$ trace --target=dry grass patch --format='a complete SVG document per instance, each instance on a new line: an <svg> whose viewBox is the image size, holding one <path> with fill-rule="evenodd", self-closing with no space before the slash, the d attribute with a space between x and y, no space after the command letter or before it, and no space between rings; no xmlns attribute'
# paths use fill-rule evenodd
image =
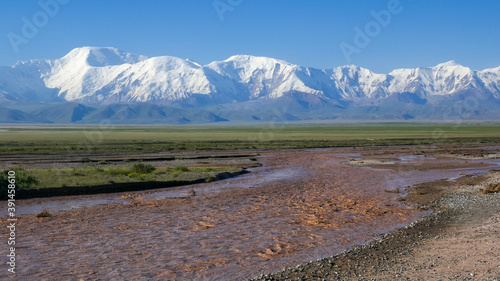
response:
<svg viewBox="0 0 500 281"><path fill-rule="evenodd" d="M39 218L43 218L52 217L52 214L47 210L45 210L35 215L35 217Z"/></svg>
<svg viewBox="0 0 500 281"><path fill-rule="evenodd" d="M489 186L483 189L479 189L478 193L481 194L489 194L493 193L500 192L500 183L491 183Z"/></svg>

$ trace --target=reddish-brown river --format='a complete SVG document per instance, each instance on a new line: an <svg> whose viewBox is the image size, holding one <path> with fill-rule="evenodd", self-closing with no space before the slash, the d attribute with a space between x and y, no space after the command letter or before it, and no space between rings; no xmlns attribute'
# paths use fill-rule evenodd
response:
<svg viewBox="0 0 500 281"><path fill-rule="evenodd" d="M31 280L243 280L264 273L271 273L303 262L333 255L357 244L361 244L393 229L410 223L426 214L396 200L402 193L389 193L384 191L438 179L458 177L460 173L483 173L498 164L498 160L483 161L445 160L399 153L377 159L401 165L374 168L341 164L348 159L365 159L361 155L345 152L315 150L273 153L258 158L263 165L240 177L217 182L192 186L197 194L189 199L177 199L187 194L187 187L133 193L124 198L119 194L23 200L19 202L18 214L26 214L17 223L17 276L10 276L5 270L0 273L0 279ZM37 219L31 215L47 208L55 215L51 218ZM411 169L412 165L418 165L419 169ZM1 235L8 234L4 228Z"/></svg>

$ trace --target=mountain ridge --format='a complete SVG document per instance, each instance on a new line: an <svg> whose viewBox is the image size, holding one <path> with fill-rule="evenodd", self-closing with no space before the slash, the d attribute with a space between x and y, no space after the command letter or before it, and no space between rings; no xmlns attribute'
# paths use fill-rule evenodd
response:
<svg viewBox="0 0 500 281"><path fill-rule="evenodd" d="M53 60L32 60L18 63L10 67L0 67L0 108L12 108L11 104L24 102L44 104L72 102L94 108L110 106L116 104L136 104L141 103L159 106L169 106L183 110L198 108L225 108L209 118L218 121L231 120L231 108L241 107L251 111L279 102L290 105L296 111L287 113L301 119L316 115L317 108L330 108L334 114L323 118L351 118L351 112L363 111L359 108L383 107L395 112L401 109L395 116L415 116L419 118L430 118L430 115L409 113L412 107L420 107L418 112L433 111L437 108L467 102L474 104L474 110L479 110L476 116L498 119L500 115L496 110L500 107L500 66L483 70L473 70L454 61L445 62L433 67L422 67L411 69L396 69L386 74L379 74L355 65L340 66L330 69L319 69L301 66L277 59L247 55L234 55L225 60L202 65L193 61L169 56L150 57L128 53L111 47L83 47L74 49L62 58ZM77 113L78 118L65 117L64 120L77 120L72 122L83 122L86 115L94 111L89 109ZM30 117L37 112L24 112ZM488 108L488 113L481 112L483 107ZM339 109L347 110L334 116ZM19 112L5 116L20 116ZM251 115L255 121L261 117ZM178 120L185 120L184 116L179 116ZM30 119L24 117L18 120Z"/></svg>

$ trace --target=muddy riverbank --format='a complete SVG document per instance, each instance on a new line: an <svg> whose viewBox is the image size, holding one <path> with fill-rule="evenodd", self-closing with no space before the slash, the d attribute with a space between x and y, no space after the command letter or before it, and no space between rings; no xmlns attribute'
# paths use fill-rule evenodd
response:
<svg viewBox="0 0 500 281"><path fill-rule="evenodd" d="M411 189L406 201L412 204L434 209L434 213L410 225L379 237L372 242L346 251L340 254L301 264L274 274L262 275L251 280L398 280L489 280L496 281L500 280L500 248L497 243L500 238L500 193L486 195L477 193L480 188L500 181L500 172L493 170L490 174L479 176L465 176L452 182L443 180L420 184Z"/></svg>

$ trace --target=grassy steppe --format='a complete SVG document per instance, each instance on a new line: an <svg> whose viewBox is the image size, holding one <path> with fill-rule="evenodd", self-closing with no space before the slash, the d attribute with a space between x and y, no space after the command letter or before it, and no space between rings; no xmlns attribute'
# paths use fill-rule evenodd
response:
<svg viewBox="0 0 500 281"><path fill-rule="evenodd" d="M173 167L166 162L144 172L134 170L136 165L142 165L140 161L123 166L115 161L127 162L129 155L153 155L157 152L172 152L172 161L183 158L183 151L210 151L247 149L257 151L269 149L380 145L412 145L446 143L456 144L460 146L472 143L500 143L500 124L454 124L380 123L379 124L291 125L272 124L257 126L110 126L103 127L95 126L36 126L0 127L0 155L6 159L14 159L22 164L24 160L37 164L35 155L48 162L54 155L71 156L73 166L76 159L80 159L80 166L72 167L57 165L58 168L30 168L19 172L18 181L27 183L27 188L35 188L96 186L104 184L125 183L210 179L219 172L232 172L241 170L240 164L221 165L213 159L200 161L181 167ZM2 174L7 175L6 169Z"/></svg>
<svg viewBox="0 0 500 281"><path fill-rule="evenodd" d="M0 155L43 154L98 152L153 152L177 150L208 150L286 148L374 145L417 144L448 143L500 142L500 124L449 124L383 123L378 124L292 125L271 124L258 126L115 126L58 127L54 126L34 127L0 127Z"/></svg>

